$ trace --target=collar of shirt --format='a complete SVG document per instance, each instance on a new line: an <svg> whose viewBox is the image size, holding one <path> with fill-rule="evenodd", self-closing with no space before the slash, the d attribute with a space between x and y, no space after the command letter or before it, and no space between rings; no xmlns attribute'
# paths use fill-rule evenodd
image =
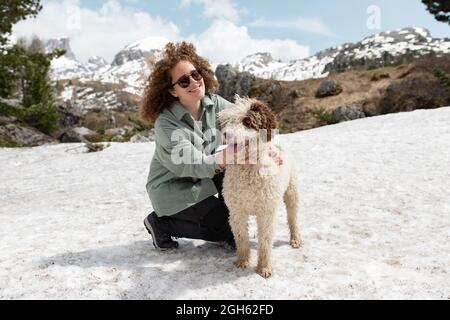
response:
<svg viewBox="0 0 450 320"><path fill-rule="evenodd" d="M177 119L180 120L187 114L189 114L189 112L181 105L179 101L176 101L171 105L170 110ZM214 103L211 98L207 95L206 94L201 103L204 109L205 110L210 107L214 105Z"/></svg>

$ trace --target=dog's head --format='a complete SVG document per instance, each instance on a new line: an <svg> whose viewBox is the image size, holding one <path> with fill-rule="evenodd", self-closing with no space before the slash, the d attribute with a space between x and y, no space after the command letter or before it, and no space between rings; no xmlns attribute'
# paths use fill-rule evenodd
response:
<svg viewBox="0 0 450 320"><path fill-rule="evenodd" d="M276 117L269 107L260 101L248 98L241 98L236 95L236 100L234 106L225 109L218 114L218 116L224 139L227 144L252 144L260 146L263 144L273 140L277 127Z"/></svg>
<svg viewBox="0 0 450 320"><path fill-rule="evenodd" d="M253 138L262 132L267 132L267 141L272 141L274 132L272 131L277 129L277 122L274 113L262 102L255 99L245 98L241 98L236 95L236 100L234 106L223 110L218 115L220 124L223 132L228 133L242 137Z"/></svg>

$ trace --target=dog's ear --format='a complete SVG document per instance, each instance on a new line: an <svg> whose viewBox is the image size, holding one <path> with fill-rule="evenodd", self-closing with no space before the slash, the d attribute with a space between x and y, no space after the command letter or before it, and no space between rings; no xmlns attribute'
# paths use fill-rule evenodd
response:
<svg viewBox="0 0 450 320"><path fill-rule="evenodd" d="M270 108L263 103L259 101L253 100L251 104L246 116L242 120L244 126L252 129L259 130L263 129L267 130L267 135L268 141L272 141L272 130L277 129L277 122L276 118L274 114L270 109Z"/></svg>

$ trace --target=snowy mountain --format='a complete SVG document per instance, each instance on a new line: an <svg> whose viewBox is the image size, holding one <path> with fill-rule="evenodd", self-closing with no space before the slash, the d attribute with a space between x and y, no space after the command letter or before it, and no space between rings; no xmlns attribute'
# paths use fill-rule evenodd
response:
<svg viewBox="0 0 450 320"><path fill-rule="evenodd" d="M62 38L60 39L51 39L45 42L45 46L46 52L50 52L56 50L64 50L65 52L64 57L71 60L76 60L76 58L70 46L70 39L68 38Z"/></svg>
<svg viewBox="0 0 450 320"><path fill-rule="evenodd" d="M61 57L52 61L52 76L54 80L71 79L91 79L94 74L109 64L104 58L94 56L89 58L87 63L82 63L78 61L70 46L70 40L67 38L62 38L60 39L54 39L48 40L45 44L46 53L57 49L66 51L66 53Z"/></svg>
<svg viewBox="0 0 450 320"><path fill-rule="evenodd" d="M370 62L376 65L388 58L395 59L410 55L420 56L432 52L439 54L450 53L450 38L438 39L432 38L428 30L421 28L405 28L400 30L384 32L368 37L357 43L349 43L336 47L324 50L308 58L284 62L275 59L268 53L256 53L245 58L234 66L240 71L247 71L260 78L292 81L324 77L331 71L348 68L362 60L366 65ZM169 40L159 37L152 37L130 44L117 53L112 63L108 65L105 60L98 57L92 57L86 65L77 60L71 50L67 39L48 42L48 48L59 48L67 50L68 54L52 62L53 78L58 79L69 79L92 80L123 85L126 92L140 94L150 70L147 61L152 59L157 60L161 54L161 50Z"/></svg>
<svg viewBox="0 0 450 320"><path fill-rule="evenodd" d="M116 55L111 65L107 68L102 69L94 73L91 78L102 82L117 83L121 83L125 85L124 91L139 94L143 87L148 76L150 68L148 64L148 60L157 60L162 52L162 49L169 40L159 37L150 37L127 46Z"/></svg>
<svg viewBox="0 0 450 320"><path fill-rule="evenodd" d="M179 238L180 247L172 252L161 253L154 249L141 221L152 210L145 188L149 162L155 151L155 144L113 143L102 152L84 153L84 144L58 144L30 148L0 149L0 180L6 182L0 186L0 238L0 299L217 299L222 300L237 299L450 299L449 257L450 203L450 107L431 110L424 110L373 117L281 136L279 142L296 157L301 193L299 217L300 229L305 245L299 249L290 248L284 205L279 207L275 218L273 257L274 276L266 281L255 273L257 241L254 219L249 225L252 259L250 268L244 271L233 266L237 255L216 243Z"/></svg>
<svg viewBox="0 0 450 320"><path fill-rule="evenodd" d="M169 40L159 37L150 37L134 43L127 46L117 53L111 65L105 59L96 56L92 57L84 64L78 61L71 51L67 39L57 40L51 41L52 46L49 46L48 50L57 48L67 50L71 53L52 61L52 68L53 78L57 80L69 79L92 80L108 83L123 84L125 91L132 93L139 93L144 84L149 72L148 60L153 58L158 59L162 49Z"/></svg>
<svg viewBox="0 0 450 320"><path fill-rule="evenodd" d="M367 65L370 61L376 65L387 58L394 59L408 54L418 56L433 52L437 54L443 54L450 53L450 38L440 39L432 38L428 30L421 28L405 28L394 31L383 32L366 38L357 43L349 43L322 51L311 57L304 59L295 60L285 63L274 60L268 53L258 53L247 57L235 66L240 71L248 71L257 76L266 79L271 78L290 81L324 77L328 75L328 71L338 68L344 68L351 67L354 63L362 60Z"/></svg>

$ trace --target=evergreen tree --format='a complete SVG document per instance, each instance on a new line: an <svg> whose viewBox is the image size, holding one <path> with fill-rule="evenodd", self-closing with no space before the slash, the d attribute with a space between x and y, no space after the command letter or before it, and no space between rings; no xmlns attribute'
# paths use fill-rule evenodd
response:
<svg viewBox="0 0 450 320"><path fill-rule="evenodd" d="M20 48L8 46L8 37L12 30L12 26L16 23L30 16L36 16L41 9L40 0L1 0L0 3L0 98L9 98L14 92L18 80L18 76L15 72L20 60L22 60L20 55L21 51Z"/></svg>
<svg viewBox="0 0 450 320"><path fill-rule="evenodd" d="M18 74L20 85L20 91L22 94L22 100L23 112L22 117L24 121L45 133L50 133L57 128L58 114L54 105L54 99L53 95L54 89L50 81L49 76L50 68L52 59L61 56L65 52L57 50L51 53L46 54L42 43L37 37L33 37L30 44L23 48L24 43L22 41L21 46L17 45L17 49L20 53L21 60L15 73Z"/></svg>
<svg viewBox="0 0 450 320"><path fill-rule="evenodd" d="M25 19L30 16L35 17L42 7L39 0L2 0L0 3L0 46L4 46L8 40L7 35L11 33L13 25L20 21Z"/></svg>
<svg viewBox="0 0 450 320"><path fill-rule="evenodd" d="M22 98L22 108L15 111L22 120L45 133L50 133L57 128L58 116L54 103L53 88L49 78L51 59L61 56L65 52L57 50L51 53L46 53L43 44L36 36L32 38L30 43L24 38L18 40L15 45L10 45L7 40L14 24L31 16L35 16L42 8L39 0L0 0L0 98L9 98L15 94Z"/></svg>
<svg viewBox="0 0 450 320"><path fill-rule="evenodd" d="M426 6L428 11L435 16L436 20L443 22L446 22L450 24L450 1L448 0L422 0L422 3Z"/></svg>

